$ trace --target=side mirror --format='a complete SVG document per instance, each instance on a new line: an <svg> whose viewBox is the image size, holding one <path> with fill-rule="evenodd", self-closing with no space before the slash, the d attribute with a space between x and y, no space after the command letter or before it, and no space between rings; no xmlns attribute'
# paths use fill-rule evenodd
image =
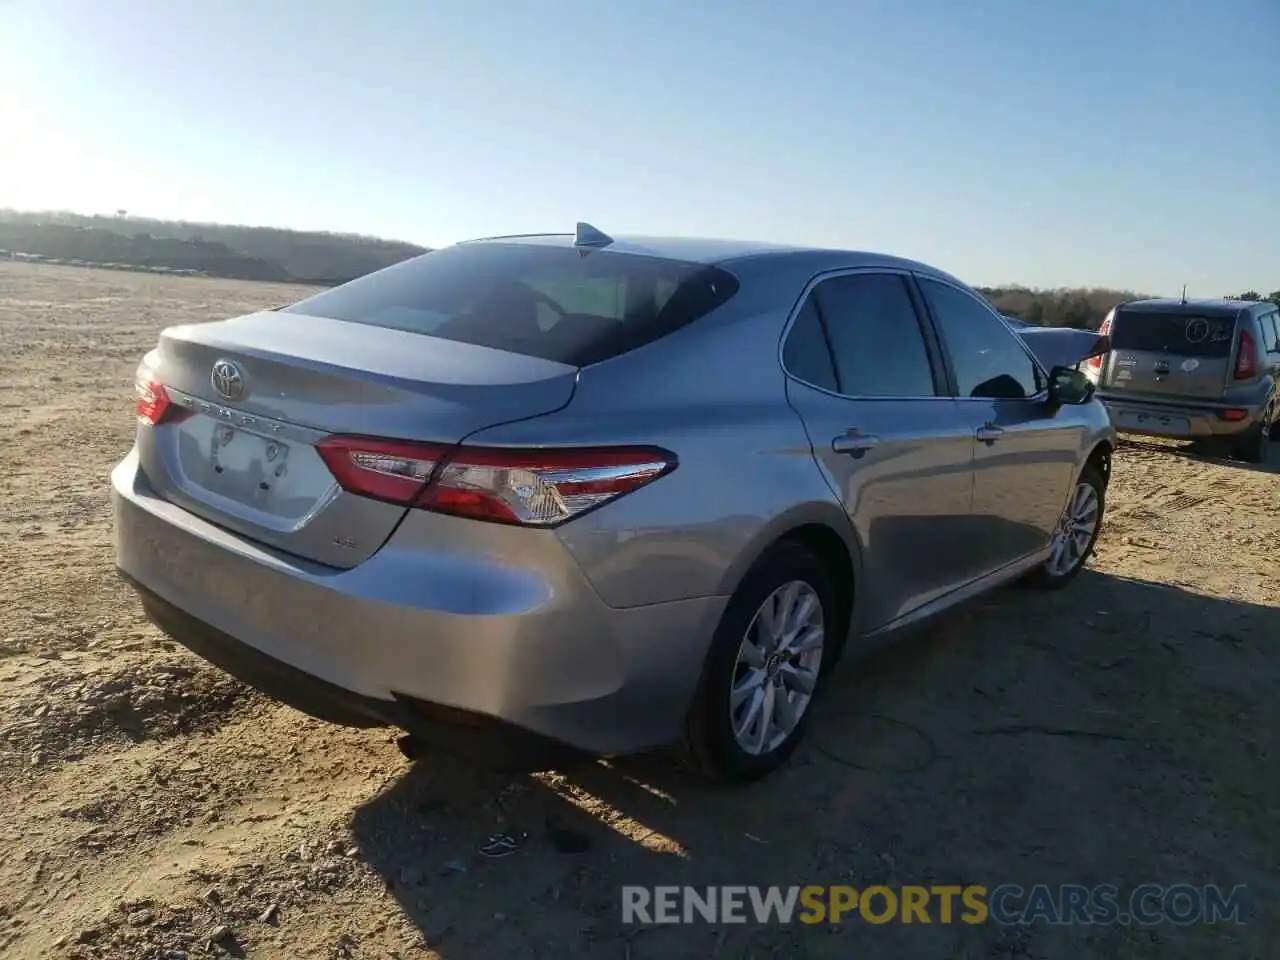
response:
<svg viewBox="0 0 1280 960"><path fill-rule="evenodd" d="M1086 403L1093 396L1094 384L1083 371L1071 367L1057 366L1050 371L1048 390L1050 402L1057 405Z"/></svg>

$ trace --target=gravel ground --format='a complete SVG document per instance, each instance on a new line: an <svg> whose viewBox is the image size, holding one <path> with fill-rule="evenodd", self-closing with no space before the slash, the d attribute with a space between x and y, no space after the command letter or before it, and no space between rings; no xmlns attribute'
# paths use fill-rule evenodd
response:
<svg viewBox="0 0 1280 960"><path fill-rule="evenodd" d="M1117 456L1107 522L1092 566L1064 592L999 591L863 660L844 663L806 746L785 771L747 790L725 791L681 775L662 757L514 778L435 756L411 766L396 750L392 732L333 728L261 698L158 634L113 574L106 474L132 442L132 370L165 324L222 317L298 298L297 287L0 263L0 530L9 560L0 570L0 838L0 955L17 958L348 957L755 957L1272 958L1277 934L1277 767L1273 749L1280 673L1280 461L1263 468L1198 460L1173 446L1127 442ZM1135 927L908 925L630 927L620 923L621 884L884 883L1246 884L1253 904L1247 925ZM513 857L485 861L475 851L496 830L527 831L530 839ZM558 851L549 822L588 848Z"/></svg>

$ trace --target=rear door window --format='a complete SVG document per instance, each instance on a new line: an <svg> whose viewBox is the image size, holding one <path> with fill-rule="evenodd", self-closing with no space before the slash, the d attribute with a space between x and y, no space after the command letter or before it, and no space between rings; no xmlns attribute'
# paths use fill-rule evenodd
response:
<svg viewBox="0 0 1280 960"><path fill-rule="evenodd" d="M1236 317L1223 315L1205 315L1177 312L1119 311L1116 316L1110 336L1112 349L1159 353L1182 356L1225 358L1231 354L1236 326Z"/></svg>
<svg viewBox="0 0 1280 960"><path fill-rule="evenodd" d="M726 302L739 289L735 277L721 269L699 264L600 250L584 254L570 246L494 242L456 245L396 264L286 307L284 311L401 330L513 352L578 366L598 362L647 344L703 317Z"/></svg>
<svg viewBox="0 0 1280 960"><path fill-rule="evenodd" d="M849 397L874 398L888 397L909 398L933 397L937 394L929 355L916 310L903 277L895 274L854 274L821 281L813 290L809 298L822 325L835 364L836 391Z"/></svg>

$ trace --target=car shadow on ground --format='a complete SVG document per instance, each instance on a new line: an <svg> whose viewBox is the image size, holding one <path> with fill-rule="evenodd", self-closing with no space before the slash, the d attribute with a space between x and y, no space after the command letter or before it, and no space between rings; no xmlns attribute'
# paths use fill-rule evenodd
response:
<svg viewBox="0 0 1280 960"><path fill-rule="evenodd" d="M1171 454L1196 462L1267 474L1280 475L1280 443L1270 443L1265 462L1251 463L1214 454L1198 448L1194 444L1180 441L1146 438L1138 439L1122 435L1118 440L1118 447L1123 451L1125 456L1142 455L1158 456Z"/></svg>
<svg viewBox="0 0 1280 960"><path fill-rule="evenodd" d="M762 782L731 790L683 773L661 754L530 776L497 775L443 756L424 759L353 815L356 841L429 947L443 957L530 955L645 957L723 956L890 957L911 956L1263 956L1261 924L1151 928L942 924L870 924L856 915L837 925L648 926L622 923L622 885L960 884L1115 883L1125 890L1146 882L1245 885L1260 904L1276 900L1266 783L1278 783L1267 740L1277 724L1279 608L1198 595L1174 587L1086 571L1069 589L1047 593L1010 588L989 595L864 657L846 656L814 717L809 739L790 764ZM508 856L489 860L478 849L498 830L527 838Z"/></svg>

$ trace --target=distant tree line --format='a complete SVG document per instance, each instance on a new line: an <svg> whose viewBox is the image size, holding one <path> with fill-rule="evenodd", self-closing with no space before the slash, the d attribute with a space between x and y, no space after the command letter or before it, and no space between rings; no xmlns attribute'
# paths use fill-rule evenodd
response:
<svg viewBox="0 0 1280 960"><path fill-rule="evenodd" d="M996 309L1005 314L1016 316L1035 325L1073 327L1083 329L1097 329L1113 306L1129 300L1141 299L1149 295L1127 291L1097 288L1039 290L1018 286L1003 287L983 287L977 288ZM1264 297L1252 290L1226 299L1249 301L1269 300L1280 305L1280 289Z"/></svg>
<svg viewBox="0 0 1280 960"><path fill-rule="evenodd" d="M425 252L427 248L404 242L351 234L161 220L133 216L122 210L115 215L84 215L66 212L24 212L0 207L0 258L57 262L258 280L335 285ZM1100 288L1033 289L1016 285L978 288L997 310L1037 325L1096 329L1113 305L1143 296L1132 291ZM1263 298L1254 289L1229 299L1280 301L1280 289Z"/></svg>
<svg viewBox="0 0 1280 960"><path fill-rule="evenodd" d="M251 280L265 280L333 285L426 252L426 248L408 243L358 235L159 220L124 215L90 216L61 212L24 212L0 208L0 257L172 271Z"/></svg>
<svg viewBox="0 0 1280 960"><path fill-rule="evenodd" d="M1265 297L1261 296L1256 290L1247 291L1238 295L1228 295L1225 299L1244 301L1269 301L1280 305L1280 289L1273 291Z"/></svg>
<svg viewBox="0 0 1280 960"><path fill-rule="evenodd" d="M1034 325L1091 329L1097 329L1108 312L1117 304L1126 300L1141 299L1144 295L1130 291L1101 288L1055 289L1035 289L1019 286L1002 287L979 287L978 289L1000 313L1016 316Z"/></svg>

